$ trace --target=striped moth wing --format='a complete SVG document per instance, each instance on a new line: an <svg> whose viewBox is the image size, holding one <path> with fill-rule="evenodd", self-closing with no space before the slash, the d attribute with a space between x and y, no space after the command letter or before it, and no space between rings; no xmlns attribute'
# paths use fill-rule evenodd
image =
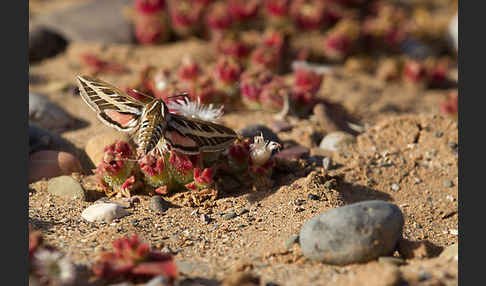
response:
<svg viewBox="0 0 486 286"><path fill-rule="evenodd" d="M164 138L167 140L171 147L182 153L189 154L197 154L200 152L218 152L227 149L237 137L237 135L235 131L225 126L210 122L196 119L190 119L180 115L171 114L170 120L167 121L167 127L164 134Z"/></svg>
<svg viewBox="0 0 486 286"><path fill-rule="evenodd" d="M76 78L82 99L96 112L99 119L106 125L114 128L120 131L127 132L136 130L138 127L139 120L146 102L152 99L149 96L142 93L136 92L140 97L136 99L112 85L108 83L91 76L79 75Z"/></svg>

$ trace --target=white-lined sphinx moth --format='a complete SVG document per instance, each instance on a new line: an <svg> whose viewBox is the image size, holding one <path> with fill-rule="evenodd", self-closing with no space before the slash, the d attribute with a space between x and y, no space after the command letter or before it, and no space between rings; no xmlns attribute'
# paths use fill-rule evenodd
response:
<svg viewBox="0 0 486 286"><path fill-rule="evenodd" d="M96 113L101 122L120 131L127 132L134 132L137 145L137 156L142 156L153 150L157 145L160 139L164 138L169 147L184 154L197 154L201 152L216 152L226 150L237 137L236 131L216 123L190 118L170 112L162 99L155 98L139 92L140 98L136 99L112 85L91 76L80 75L76 77L81 97Z"/></svg>

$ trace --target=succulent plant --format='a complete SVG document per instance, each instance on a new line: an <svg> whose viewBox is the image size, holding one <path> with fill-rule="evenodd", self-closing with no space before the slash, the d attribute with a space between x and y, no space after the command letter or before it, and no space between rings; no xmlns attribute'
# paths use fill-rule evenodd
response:
<svg viewBox="0 0 486 286"><path fill-rule="evenodd" d="M427 73L426 69L422 61L411 59L405 59L403 65L402 76L403 80L407 83L410 83L416 85L426 85Z"/></svg>
<svg viewBox="0 0 486 286"><path fill-rule="evenodd" d="M111 281L128 279L130 280L148 278L155 276L161 275L168 279L171 286L178 274L176 265L171 254L164 254L160 252L151 250L149 246L141 242L136 234L131 237L124 237L113 241L114 252L102 252L98 260L91 268L94 274L98 277L104 280Z"/></svg>
<svg viewBox="0 0 486 286"><path fill-rule="evenodd" d="M80 55L82 63L88 68L87 73L93 74L102 73L124 73L128 71L126 67L121 64L115 62L102 59L98 56L94 54L90 53L84 53Z"/></svg>
<svg viewBox="0 0 486 286"><path fill-rule="evenodd" d="M182 81L191 82L196 81L199 75L200 76L202 72L197 62L194 61L190 56L186 55L183 59L181 64L177 72L178 79Z"/></svg>
<svg viewBox="0 0 486 286"><path fill-rule="evenodd" d="M231 28L233 23L233 19L229 11L227 2L220 1L212 4L209 8L205 18L206 25L208 26L212 38L220 36L225 31Z"/></svg>
<svg viewBox="0 0 486 286"><path fill-rule="evenodd" d="M205 5L198 1L190 0L169 0L168 5L169 15L172 28L176 34L182 37L185 37L199 33L202 26L202 18Z"/></svg>
<svg viewBox="0 0 486 286"><path fill-rule="evenodd" d="M348 19L344 19L339 22L331 29L327 32L324 38L324 48L323 52L327 59L334 61L341 61L345 59L352 51L355 46L360 34L360 26L358 22L354 20Z"/></svg>
<svg viewBox="0 0 486 286"><path fill-rule="evenodd" d="M295 26L299 29L306 30L315 30L320 28L324 23L324 15L325 5L324 1L318 0L293 0L290 6L290 15L293 21Z"/></svg>
<svg viewBox="0 0 486 286"><path fill-rule="evenodd" d="M458 115L458 92L453 92L447 93L447 97L446 100L441 103L440 107L440 111L445 114L450 116L453 118L457 119Z"/></svg>
<svg viewBox="0 0 486 286"><path fill-rule="evenodd" d="M274 76L274 74L268 70L261 67L253 67L244 71L241 75L240 79L241 83L240 88L240 92L243 102L248 108L253 109L257 109L261 108L260 99L260 94L262 90L264 85L271 81Z"/></svg>
<svg viewBox="0 0 486 286"><path fill-rule="evenodd" d="M62 253L54 247L45 243L40 232L34 230L33 232L29 224L29 280L37 282L40 285L70 285L76 279L77 273L74 263L71 261L70 257Z"/></svg>
<svg viewBox="0 0 486 286"><path fill-rule="evenodd" d="M263 109L274 112L281 111L284 105L285 97L290 98L291 94L291 88L285 84L282 78L275 76L272 80L264 85L261 92L259 101Z"/></svg>
<svg viewBox="0 0 486 286"><path fill-rule="evenodd" d="M164 0L134 0L134 15L133 20L135 28L135 35L139 44L158 44L167 41L170 35L170 30L168 25L168 21L166 8L166 4Z"/></svg>
<svg viewBox="0 0 486 286"><path fill-rule="evenodd" d="M243 68L239 62L235 58L228 56L223 56L219 58L214 67L214 71L213 73L217 88L221 90L229 96L230 100L236 100L239 93L239 89L237 85L241 75Z"/></svg>
<svg viewBox="0 0 486 286"><path fill-rule="evenodd" d="M106 195L111 196L116 194L130 197L130 193L138 186L135 183L135 178L137 170L135 161L131 156L135 153L129 143L122 141L117 141L117 142L107 146L104 149L104 154L102 162L98 166L94 173L98 175L100 185L104 188Z"/></svg>

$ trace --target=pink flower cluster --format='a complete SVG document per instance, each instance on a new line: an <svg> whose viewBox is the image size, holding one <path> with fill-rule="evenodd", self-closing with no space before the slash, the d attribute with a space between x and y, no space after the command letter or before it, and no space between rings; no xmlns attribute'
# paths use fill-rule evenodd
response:
<svg viewBox="0 0 486 286"><path fill-rule="evenodd" d="M103 252L96 263L90 268L96 276L104 280L111 281L116 280L144 278L161 275L167 278L171 286L178 274L177 267L171 254L166 254L156 251L151 250L149 245L142 243L136 234L131 237L124 237L113 241L114 252Z"/></svg>

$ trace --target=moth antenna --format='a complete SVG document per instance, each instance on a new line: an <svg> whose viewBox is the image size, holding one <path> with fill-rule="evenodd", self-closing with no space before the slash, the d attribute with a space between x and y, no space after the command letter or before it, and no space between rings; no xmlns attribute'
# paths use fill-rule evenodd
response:
<svg viewBox="0 0 486 286"><path fill-rule="evenodd" d="M183 92L179 94L173 95L168 97L169 99L173 98L182 97L188 97L189 95L190 94L186 91L184 92Z"/></svg>

